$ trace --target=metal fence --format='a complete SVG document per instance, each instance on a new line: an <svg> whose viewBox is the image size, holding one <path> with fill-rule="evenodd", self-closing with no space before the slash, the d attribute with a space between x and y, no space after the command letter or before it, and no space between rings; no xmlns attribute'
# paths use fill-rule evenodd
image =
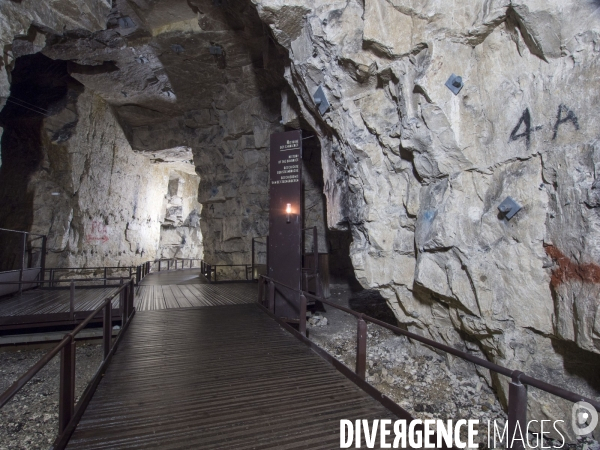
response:
<svg viewBox="0 0 600 450"><path fill-rule="evenodd" d="M531 386L556 396L575 403L581 401L587 402L600 412L600 402L532 377L527 375L520 371L507 368L449 346L424 337L336 304L321 297L293 288L268 277L263 276L259 281L259 287L258 302L265 307L276 317L275 301L275 284L300 293L299 316L299 331L302 336L306 336L306 323L307 297L314 299L357 318L356 351L356 361L355 374L360 380L365 381L367 362L367 322L390 330L398 335L402 335L443 352L448 353L499 374L510 378L509 387L508 410L508 436L514 436L518 427L521 431L527 428L527 386ZM523 443L516 440L512 449L523 449Z"/></svg>
<svg viewBox="0 0 600 450"><path fill-rule="evenodd" d="M130 280L104 299L100 305L82 322L71 332L65 335L63 339L32 367L0 395L0 409L4 406L49 362L60 353L60 371L58 435L52 449L64 449L69 439L107 368L116 349L135 312L134 307L134 280ZM100 312L103 317L103 361L77 403L75 405L75 363L76 351L75 338L92 320ZM121 327L116 340L112 340L112 301L119 295L119 309L121 313Z"/></svg>
<svg viewBox="0 0 600 450"><path fill-rule="evenodd" d="M45 266L47 240L46 236L33 233L11 230L0 228L0 245L2 248L0 252L0 282L6 282L13 281L17 283L8 283L0 286L0 296L22 291L37 286L33 283L23 283L23 281L35 281L39 279L43 280L43 274ZM41 240L39 247L33 245ZM39 251L34 251L37 247Z"/></svg>

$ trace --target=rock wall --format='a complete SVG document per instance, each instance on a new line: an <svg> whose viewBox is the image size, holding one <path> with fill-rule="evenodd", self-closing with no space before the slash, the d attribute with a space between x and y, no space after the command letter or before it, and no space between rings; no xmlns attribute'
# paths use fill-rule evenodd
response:
<svg viewBox="0 0 600 450"><path fill-rule="evenodd" d="M22 0L20 1L3 1L0 5L0 43L3 49L0 59L0 100L0 107L4 106L10 91L10 85L9 74L16 58L20 56L38 52L45 46L46 34L39 32L43 29L48 31L52 30L56 33L72 30L81 30L94 31L104 29L111 4L110 0L60 0L48 2L42 2L35 0Z"/></svg>
<svg viewBox="0 0 600 450"><path fill-rule="evenodd" d="M11 96L25 100L36 108L23 108L9 101L1 115L5 130L2 143L3 164L0 175L0 191L2 198L2 226L48 235L47 267L130 266L155 258L160 236L163 201L169 184L169 168L133 152L109 105L69 76L64 62L53 61L41 55L32 55L19 60L12 74ZM34 248L42 243L37 241Z"/></svg>
<svg viewBox="0 0 600 450"><path fill-rule="evenodd" d="M188 258L197 259L202 258L203 254L202 236L200 230L200 215L202 207L198 200L198 193L199 177L185 172L170 171L168 188L164 204L164 217L162 221L158 257L167 259L172 258Z"/></svg>
<svg viewBox="0 0 600 450"><path fill-rule="evenodd" d="M592 107L600 95L593 74L597 72L600 23L596 2L564 1L487 0L448 2L399 0L345 1L341 2L254 0L261 17L291 57L285 76L299 103L298 114L318 132L321 143L329 226L352 229L351 257L357 277L364 287L380 289L403 326L455 346L468 349L493 361L596 397L600 387L597 370L584 364L574 371L569 355L597 363L600 352L599 258L600 216L598 206L598 125ZM530 396L531 418L568 418L569 404L534 391ZM510 195L523 207L510 221L502 216L497 207ZM332 107L321 117L312 96L321 84ZM465 85L457 96L445 84L452 74L461 76ZM506 401L507 379L492 380Z"/></svg>
<svg viewBox="0 0 600 450"><path fill-rule="evenodd" d="M68 267L112 265L116 263L123 266L136 265L156 257L160 237L163 200L168 187L169 173L167 168L152 164L144 157L133 152L109 107L103 100L91 93L84 92L77 101L77 112L78 120L71 137L62 142L49 142L47 165L32 177L29 186L33 190L34 206L34 220L31 231L48 235L50 253L47 260L49 266ZM55 131L48 127L48 137Z"/></svg>

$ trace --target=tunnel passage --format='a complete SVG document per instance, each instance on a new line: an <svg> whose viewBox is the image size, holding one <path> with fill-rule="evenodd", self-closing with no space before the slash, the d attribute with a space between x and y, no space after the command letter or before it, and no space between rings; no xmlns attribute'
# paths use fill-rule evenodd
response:
<svg viewBox="0 0 600 450"><path fill-rule="evenodd" d="M33 174L40 169L48 170L48 139L43 131L45 119L54 115L65 107L67 103L75 100L84 87L69 75L66 61L56 61L38 53L17 58L12 73L11 94L0 114L0 126L4 129L1 142L0 171L0 228L30 231L33 223L33 193L29 188L29 183ZM18 236L0 233L0 270L10 270L18 267L21 253L21 242ZM76 123L70 122L63 124L51 138L56 141L64 139Z"/></svg>

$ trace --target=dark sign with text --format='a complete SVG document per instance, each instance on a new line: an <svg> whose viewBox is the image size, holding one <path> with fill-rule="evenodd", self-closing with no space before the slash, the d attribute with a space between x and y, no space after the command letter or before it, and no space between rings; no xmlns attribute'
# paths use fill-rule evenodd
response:
<svg viewBox="0 0 600 450"><path fill-rule="evenodd" d="M301 235L302 231L301 204L302 180L301 173L302 139L300 130L273 134L270 140L270 203L269 226L268 275L279 282L296 289L301 289ZM280 317L291 319L299 319L299 293L276 284L275 295L275 314Z"/></svg>

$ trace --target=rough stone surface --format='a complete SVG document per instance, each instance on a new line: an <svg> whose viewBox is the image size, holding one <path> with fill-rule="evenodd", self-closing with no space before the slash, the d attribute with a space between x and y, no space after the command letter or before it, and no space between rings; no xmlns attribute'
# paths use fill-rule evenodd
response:
<svg viewBox="0 0 600 450"><path fill-rule="evenodd" d="M200 215L202 207L197 201L199 180L198 175L173 171L170 174L167 193L165 197L166 210L162 222L158 258L201 258L203 254L202 237L200 230Z"/></svg>
<svg viewBox="0 0 600 450"><path fill-rule="evenodd" d="M46 36L42 31L60 33L64 31L77 30L97 31L105 28L106 16L110 8L110 0L59 0L44 2L40 2L36 0L25 0L21 1L3 1L0 5L0 43L3 49L0 59L0 100L0 108L4 105L10 93L10 86L9 73L17 57L38 52L44 48Z"/></svg>
<svg viewBox="0 0 600 450"><path fill-rule="evenodd" d="M600 218L597 205L598 125L588 105L596 103L599 93L592 74L598 70L597 43L600 25L596 3L575 1L461 1L452 3L384 0L345 2L254 0L260 15L291 58L284 75L299 102L296 114L313 126L321 141L329 227L350 227L353 235L351 254L356 276L364 287L377 289L385 296L400 322L410 329L463 349L473 341L485 358L597 398L599 390L598 372L585 364L577 372L568 366L570 355L585 361L597 361L600 350L598 285ZM530 395L530 417L569 418L570 404L536 393ZM497 206L509 195L524 207L510 222L500 217ZM321 117L311 95L321 84L332 107ZM455 96L444 84L453 73L462 76L465 87ZM507 380L493 381L502 401L506 402Z"/></svg>

